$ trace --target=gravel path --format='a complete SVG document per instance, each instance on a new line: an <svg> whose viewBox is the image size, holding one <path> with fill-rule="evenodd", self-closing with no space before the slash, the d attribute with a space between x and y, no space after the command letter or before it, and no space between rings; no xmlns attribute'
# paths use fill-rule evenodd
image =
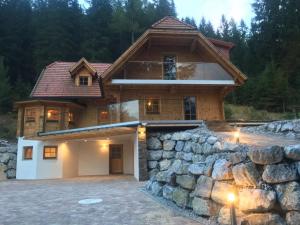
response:
<svg viewBox="0 0 300 225"><path fill-rule="evenodd" d="M140 190L144 183L137 182L131 177L121 176L105 176L101 177L86 177L70 179L52 180L22 181L0 181L0 204L1 208L0 213L0 225L97 225L191 225L205 225L185 217L170 208L164 206L156 201ZM78 201L87 198L101 198L104 202L91 205L79 205Z"/></svg>

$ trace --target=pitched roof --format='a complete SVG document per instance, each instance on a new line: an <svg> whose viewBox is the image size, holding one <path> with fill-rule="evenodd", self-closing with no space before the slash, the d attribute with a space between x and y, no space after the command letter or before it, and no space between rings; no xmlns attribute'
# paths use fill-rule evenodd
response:
<svg viewBox="0 0 300 225"><path fill-rule="evenodd" d="M70 69L78 62L54 62L46 67L42 72L34 88L31 93L30 97L65 97L69 98L76 97L102 97L102 91L100 86L99 79L97 79L93 82L91 86L76 86L74 79L71 78ZM97 63L89 63L97 72L99 77L111 64Z"/></svg>
<svg viewBox="0 0 300 225"><path fill-rule="evenodd" d="M150 39L152 35L157 36L157 35L169 37L172 36L180 38L187 35L193 37L203 46L205 50L209 52L216 60L235 80L237 85L241 85L247 80L247 76L240 71L237 67L230 62L229 57L229 52L224 51L217 46L210 40L200 33L199 31L195 30L169 30L149 29L131 46L102 74L102 76L106 82L112 75L115 72L124 65L125 62L131 57ZM220 41L219 44L223 44L224 47L228 49L228 47L225 47L223 41Z"/></svg>
<svg viewBox="0 0 300 225"><path fill-rule="evenodd" d="M83 67L84 67L90 72L92 76L96 76L97 74L97 72L95 68L93 68L93 67L84 57L82 58L76 63L71 67L69 71L72 76L72 77L76 75L79 70Z"/></svg>
<svg viewBox="0 0 300 225"><path fill-rule="evenodd" d="M177 19L177 18L170 16L166 16L152 25L151 27L155 29L175 29L192 30L196 30L197 28L191 25Z"/></svg>

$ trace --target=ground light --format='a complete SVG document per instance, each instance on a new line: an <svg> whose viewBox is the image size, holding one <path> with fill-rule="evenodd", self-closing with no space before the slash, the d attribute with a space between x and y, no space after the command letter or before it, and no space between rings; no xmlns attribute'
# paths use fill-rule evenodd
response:
<svg viewBox="0 0 300 225"><path fill-rule="evenodd" d="M240 142L240 130L237 130L234 134L234 138L236 143L239 144Z"/></svg>
<svg viewBox="0 0 300 225"><path fill-rule="evenodd" d="M235 194L233 193L229 193L227 199L228 197L228 201L230 204L230 215L231 225L237 225L236 217L235 208L235 204L234 206L235 201L236 197L235 199Z"/></svg>

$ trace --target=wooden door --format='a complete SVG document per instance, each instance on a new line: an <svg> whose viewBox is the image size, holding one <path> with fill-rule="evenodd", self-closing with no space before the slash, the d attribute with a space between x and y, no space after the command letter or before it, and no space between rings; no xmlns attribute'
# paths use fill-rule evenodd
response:
<svg viewBox="0 0 300 225"><path fill-rule="evenodd" d="M109 144L110 161L109 159L110 170L110 174L122 174L123 172L123 145L121 144L111 144L110 146Z"/></svg>

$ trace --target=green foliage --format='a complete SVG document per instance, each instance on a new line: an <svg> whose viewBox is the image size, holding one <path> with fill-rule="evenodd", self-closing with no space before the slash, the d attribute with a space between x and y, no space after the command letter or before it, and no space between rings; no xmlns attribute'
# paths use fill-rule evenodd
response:
<svg viewBox="0 0 300 225"><path fill-rule="evenodd" d="M29 94L40 72L46 65L55 61L75 61L82 57L86 57L89 61L106 62L112 62L117 58L147 29L156 21L168 15L176 17L176 8L173 0L87 0L89 6L86 10L81 8L78 0L0 0L0 53L5 59L1 66L0 76L4 77L0 91L1 111L5 112L11 109L12 101L23 99ZM210 38L217 38L235 43L235 47L231 50L231 61L243 72L248 75L248 82L229 95L227 101L234 104L250 105L257 109L267 110L277 112L288 112L292 114L300 110L300 5L299 0L280 1L276 0L255 0L253 6L255 14L251 27L247 27L243 21L228 20L224 15L221 20L221 25L216 31L210 22L202 18L198 28L201 33ZM194 18L186 17L183 21L196 27Z"/></svg>
<svg viewBox="0 0 300 225"><path fill-rule="evenodd" d="M0 112L5 112L10 108L11 100L11 94L9 80L7 74L7 69L4 65L4 58L2 57L0 57Z"/></svg>

